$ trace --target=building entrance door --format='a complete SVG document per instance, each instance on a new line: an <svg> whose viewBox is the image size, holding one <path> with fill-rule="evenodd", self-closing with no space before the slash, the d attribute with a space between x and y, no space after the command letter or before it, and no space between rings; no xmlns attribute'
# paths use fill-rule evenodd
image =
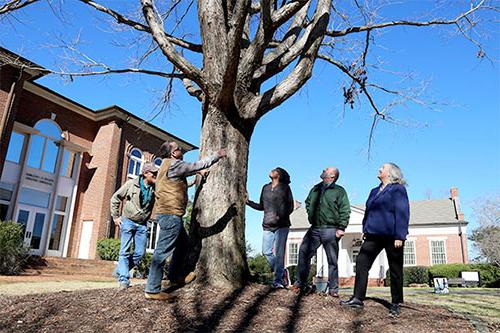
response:
<svg viewBox="0 0 500 333"><path fill-rule="evenodd" d="M47 222L47 217L48 213L46 209L24 205L19 205L15 214L17 223L21 224L23 226L24 234L24 244L30 247L30 252L35 255L43 255L46 236L44 227Z"/></svg>

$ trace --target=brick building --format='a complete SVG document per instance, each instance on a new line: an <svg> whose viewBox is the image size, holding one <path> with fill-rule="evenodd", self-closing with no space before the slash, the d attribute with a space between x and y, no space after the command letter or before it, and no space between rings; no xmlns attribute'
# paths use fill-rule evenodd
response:
<svg viewBox="0 0 500 333"><path fill-rule="evenodd" d="M450 192L450 198L438 200L410 201L410 215L409 234L405 243L404 254L404 266L430 266L435 264L454 263L467 263L468 259L466 230L468 222L464 221L464 215L461 211L457 188L452 188ZM364 206L351 205L351 214L349 224L345 231L345 235L341 240L339 246L339 256L338 261L340 282L344 285L353 285L354 281L356 259L361 246L362 222L364 215ZM296 265L298 261L298 250L309 225L305 208L298 208L291 216L291 227L287 242L285 262L285 266ZM369 273L370 285L376 285L385 275L389 267L385 253L383 250L375 261ZM328 276L328 271L327 257L321 246L317 252L317 276Z"/></svg>
<svg viewBox="0 0 500 333"><path fill-rule="evenodd" d="M150 124L117 106L113 106L94 111L33 81L44 75L44 68L0 47L0 220L13 220L23 225L25 232L25 243L31 247L33 253L40 255L85 258L95 258L96 243L98 239L113 236L115 232L109 210L109 201L112 195L127 179L135 177L140 173L141 166L146 160L158 164L162 161L154 155L162 143L168 140L175 140L186 152L197 147L161 129Z"/></svg>

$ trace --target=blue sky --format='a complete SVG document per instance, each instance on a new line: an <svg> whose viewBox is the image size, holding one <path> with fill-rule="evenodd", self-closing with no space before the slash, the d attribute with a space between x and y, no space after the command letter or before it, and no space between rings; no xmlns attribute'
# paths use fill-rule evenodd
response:
<svg viewBox="0 0 500 333"><path fill-rule="evenodd" d="M428 85L424 99L439 102L438 112L413 104L398 108L392 115L403 124L378 123L369 160L367 152L372 111L363 97L354 109L344 108L341 88L346 79L343 74L321 61L317 62L313 77L300 92L264 117L256 127L250 146L248 189L251 199L258 200L261 188L268 180L268 171L277 166L287 169L292 177L292 191L297 200L303 201L312 185L319 181L319 175L325 166L335 165L342 171L339 183L346 188L352 203L363 204L371 188L377 185L377 170L382 163L392 161L400 165L409 183L408 192L411 200L435 199L448 197L450 187L457 186L466 218L470 222L474 200L500 192L500 79L498 63L500 42L498 30L486 24L487 36L481 40L494 64L476 57L477 47L463 38L450 36L451 29L421 28L392 28L377 36L367 59L369 64L383 58L386 69L397 72L413 73L413 80L402 82L401 78L375 72L369 69L368 76L391 88ZM72 10L64 14L65 23L40 3L19 13L16 19L0 21L0 45L46 67L55 68L63 62L61 49L55 48L57 38L72 39L79 34L82 42L80 48L97 59L110 64L123 64L135 54L132 46L119 48L109 45L114 40L127 41L131 34L113 34L101 20L103 16L79 4L66 4ZM138 75L77 78L71 83L56 77L43 78L38 82L90 108L97 109L116 104L145 119L151 119L164 81L158 78ZM177 85L174 101L168 111L153 120L154 124L198 146L201 121L199 104ZM261 213L247 208L247 239L257 251L261 246ZM410 17L433 2L407 1L387 8L386 16L403 18ZM457 8L441 9L440 16L453 16ZM374 94L381 105L390 100L387 96ZM195 160L197 152L186 155L186 159ZM166 63L160 57L158 67ZM123 5L111 0L116 6Z"/></svg>

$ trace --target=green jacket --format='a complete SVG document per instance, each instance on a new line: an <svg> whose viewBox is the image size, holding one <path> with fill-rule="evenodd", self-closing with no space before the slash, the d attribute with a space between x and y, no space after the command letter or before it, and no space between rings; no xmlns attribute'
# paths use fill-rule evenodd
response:
<svg viewBox="0 0 500 333"><path fill-rule="evenodd" d="M139 176L124 183L113 195L110 202L110 212L112 217L116 218L120 216L120 204L123 200L123 206L121 215L139 224L145 224L150 218L155 201L154 193L153 191L151 200L146 207L141 207L140 200L140 191Z"/></svg>
<svg viewBox="0 0 500 333"><path fill-rule="evenodd" d="M334 227L343 230L347 227L349 220L351 210L349 200L346 192L344 188L333 183L326 188L322 194L322 183L319 183L312 188L305 202L309 221L312 226L318 228L325 228Z"/></svg>

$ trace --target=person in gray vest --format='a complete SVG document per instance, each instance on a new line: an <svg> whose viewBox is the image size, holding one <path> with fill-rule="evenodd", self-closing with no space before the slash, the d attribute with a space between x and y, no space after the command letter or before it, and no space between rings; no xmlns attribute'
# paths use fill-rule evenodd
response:
<svg viewBox="0 0 500 333"><path fill-rule="evenodd" d="M114 274L118 279L121 291L129 288L129 271L138 264L145 254L147 243L147 221L150 219L155 201L154 191L158 167L150 162L145 162L142 168L141 176L129 180L114 193L111 199L110 206L111 215L116 226L120 228L120 248L118 264ZM120 204L123 200L123 206L122 213L119 212ZM133 254L129 253L133 242L134 248Z"/></svg>
<svg viewBox="0 0 500 333"><path fill-rule="evenodd" d="M187 177L207 168L226 156L226 149L221 149L217 152L203 159L193 163L184 162L182 149L174 141L166 142L161 146L159 155L163 159L160 168L156 185L156 205L155 210L157 219L160 226L160 231L154 252L145 291L145 299L165 301L171 299L172 295L161 291L161 284L165 262L174 252L178 238L186 234L181 217L185 214L188 201L187 192ZM182 264L175 254L169 266L169 279L176 284L188 282L194 278L194 273L190 273L190 277L185 277L179 272Z"/></svg>

